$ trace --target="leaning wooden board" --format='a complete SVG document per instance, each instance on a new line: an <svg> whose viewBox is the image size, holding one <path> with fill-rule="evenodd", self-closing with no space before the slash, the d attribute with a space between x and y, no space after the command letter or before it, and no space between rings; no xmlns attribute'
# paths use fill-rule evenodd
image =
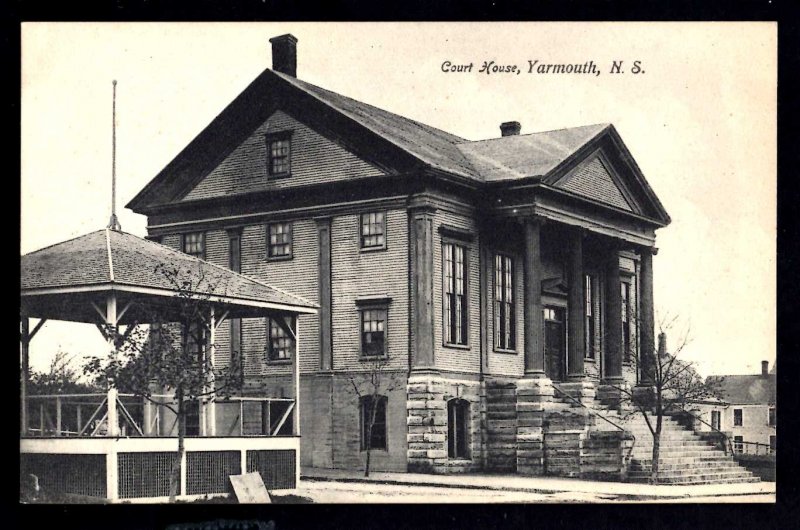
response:
<svg viewBox="0 0 800 530"><path fill-rule="evenodd" d="M271 503L271 498L258 471L239 475L231 475L230 480L239 503Z"/></svg>

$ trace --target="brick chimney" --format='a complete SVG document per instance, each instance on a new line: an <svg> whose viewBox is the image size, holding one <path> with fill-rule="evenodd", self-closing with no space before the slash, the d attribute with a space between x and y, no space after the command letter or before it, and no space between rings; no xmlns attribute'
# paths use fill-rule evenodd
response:
<svg viewBox="0 0 800 530"><path fill-rule="evenodd" d="M500 125L501 134L503 137L516 135L520 135L521 126L519 122L515 121L508 121L510 122L505 122Z"/></svg>
<svg viewBox="0 0 800 530"><path fill-rule="evenodd" d="M667 338L666 333L662 332L658 334L658 355L661 356L667 353Z"/></svg>
<svg viewBox="0 0 800 530"><path fill-rule="evenodd" d="M764 361L761 361L762 372L762 376L768 376L769 374L769 362L766 360L762 360Z"/></svg>
<svg viewBox="0 0 800 530"><path fill-rule="evenodd" d="M294 77L296 77L296 50L297 38L290 34L283 35L274 37L269 40L272 45L272 70Z"/></svg>

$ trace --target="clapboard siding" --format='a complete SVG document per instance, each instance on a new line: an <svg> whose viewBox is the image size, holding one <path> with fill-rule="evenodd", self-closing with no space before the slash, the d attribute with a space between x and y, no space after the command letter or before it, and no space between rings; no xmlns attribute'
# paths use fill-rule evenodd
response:
<svg viewBox="0 0 800 530"><path fill-rule="evenodd" d="M607 169L599 157L595 157L579 166L576 170L561 181L557 186L575 193L595 200L599 200L628 211L633 210L613 180Z"/></svg>
<svg viewBox="0 0 800 530"><path fill-rule="evenodd" d="M280 261L271 261L266 259L266 224L246 226L242 232L242 274L264 282L279 289L283 289L303 297L315 303L318 297L317 286L317 239L315 223L312 219L300 219L292 221L292 259ZM245 375L282 374L291 372L291 366L287 364L271 364L266 362L266 343L267 331L265 319L242 319L242 348L244 353ZM319 354L318 317L314 315L301 315L298 319L298 326L300 334L300 360L301 372L310 372L319 369Z"/></svg>
<svg viewBox="0 0 800 530"><path fill-rule="evenodd" d="M348 215L333 217L331 225L332 270L332 332L333 370L354 370L367 369L360 359L360 315L355 301L361 297L384 296L392 298L388 310L388 367L408 367L408 344L409 337L408 314L408 242L407 215L405 210L391 210L386 213L386 250L362 252L359 246L359 215Z"/></svg>
<svg viewBox="0 0 800 530"><path fill-rule="evenodd" d="M373 165L360 159L342 147L319 134L282 111L277 111L185 196L183 200L203 199L258 191L284 189L290 187L381 175L385 173ZM292 130L290 157L291 161L291 177L267 179L267 155L266 134Z"/></svg>
<svg viewBox="0 0 800 530"><path fill-rule="evenodd" d="M436 366L440 369L476 373L480 371L480 288L479 283L480 265L478 249L479 243L476 223L474 218L455 213L442 208L437 210L434 219L434 307L435 319L434 323L435 349L434 357ZM443 331L443 254L442 250L443 238L438 229L443 225L467 231L475 235L471 242L451 241L466 247L468 264L468 283L467 287L468 303L468 348L458 347L448 347L443 344L444 335Z"/></svg>

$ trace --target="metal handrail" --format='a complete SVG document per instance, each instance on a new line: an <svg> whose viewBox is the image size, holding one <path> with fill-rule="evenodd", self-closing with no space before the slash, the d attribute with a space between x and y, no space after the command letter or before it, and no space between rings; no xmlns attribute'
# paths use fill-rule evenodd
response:
<svg viewBox="0 0 800 530"><path fill-rule="evenodd" d="M624 433L627 432L632 437L633 441L628 453L628 459L631 455L636 442L636 436L631 432L626 430L609 419L587 406L585 404L566 393L555 384L552 384L553 388L564 397L584 408L592 414L602 419Z"/></svg>
<svg viewBox="0 0 800 530"><path fill-rule="evenodd" d="M706 425L711 428L711 430L721 435L724 439L726 443L725 450L726 454L734 454L734 449L729 436L724 432L718 429L711 424L702 419L703 418L689 411L682 408L678 413L682 414L686 414ZM727 453L729 449L730 453Z"/></svg>

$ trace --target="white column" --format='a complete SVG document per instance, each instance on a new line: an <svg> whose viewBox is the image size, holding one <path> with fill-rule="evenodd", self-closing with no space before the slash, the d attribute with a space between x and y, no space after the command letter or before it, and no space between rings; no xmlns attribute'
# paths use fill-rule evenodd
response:
<svg viewBox="0 0 800 530"><path fill-rule="evenodd" d="M108 435L114 437L119 436L119 424L117 410L117 400L118 392L114 382L109 387L107 395L107 409L108 413L107 417ZM117 327L117 301L114 293L108 295L106 302L106 322L109 333L107 337L107 341L114 356L117 354L114 339Z"/></svg>

